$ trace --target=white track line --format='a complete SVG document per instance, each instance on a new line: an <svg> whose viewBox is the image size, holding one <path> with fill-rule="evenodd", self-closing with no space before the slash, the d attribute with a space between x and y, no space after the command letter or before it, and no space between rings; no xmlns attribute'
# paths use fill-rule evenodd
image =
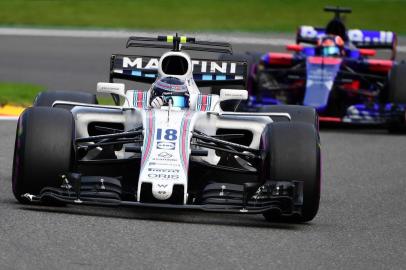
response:
<svg viewBox="0 0 406 270"><path fill-rule="evenodd" d="M142 36L152 37L156 36L158 31L154 32L146 31L110 30L80 30L58 29L46 29L24 28L0 28L0 35L17 36L51 37L66 37L89 38L126 38L137 35ZM290 43L294 43L294 39L280 38L265 37L265 33L261 36L247 33L217 33L219 34L211 33L206 33L191 33L191 35L198 36L203 39L214 40L221 42L228 42L236 44L263 45L278 46L282 46ZM399 52L406 52L406 46L398 46L397 48ZM173 32L167 31L159 31L160 34L173 34Z"/></svg>
<svg viewBox="0 0 406 270"><path fill-rule="evenodd" d="M19 36L48 37L66 37L89 38L111 38L115 39L120 38L127 38L130 36L137 36L156 37L157 33L165 35L174 33L166 30L153 32L149 31L141 32L143 31L113 30L80 30L58 29L42 29L20 28L0 28L0 35ZM190 36L194 36L198 35L200 39L208 39L233 43L240 44L276 45L285 45L294 42L294 39L276 38L272 38L249 36L249 33L240 33L230 34L224 33L220 34L208 33L190 33Z"/></svg>
<svg viewBox="0 0 406 270"><path fill-rule="evenodd" d="M14 121L18 120L18 116L0 116L0 121Z"/></svg>

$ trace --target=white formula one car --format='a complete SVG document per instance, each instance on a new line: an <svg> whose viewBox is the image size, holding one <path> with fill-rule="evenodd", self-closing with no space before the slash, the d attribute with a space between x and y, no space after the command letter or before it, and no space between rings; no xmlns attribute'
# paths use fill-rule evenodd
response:
<svg viewBox="0 0 406 270"><path fill-rule="evenodd" d="M98 92L112 94L117 106L98 105L95 96L87 93L63 92L43 92L37 98L33 107L27 109L21 116L18 123L14 158L12 184L15 198L22 203L52 203L192 209L229 213L262 214L270 221L285 220L296 222L310 221L315 217L319 206L321 173L320 146L317 115L313 109L299 106L275 106L274 112L261 113L227 112L222 111L220 104L227 100L243 100L247 98L247 90L222 89L219 95L203 95L197 86L226 85L238 82L244 83L246 76L246 62L236 62L192 59L184 50L232 53L231 47L228 43L206 42L175 35L155 38L130 37L126 47L171 48L159 58L125 55L113 55L111 59L111 79L109 83L97 83ZM148 91L125 90L124 84L113 82L116 78L152 83Z"/></svg>

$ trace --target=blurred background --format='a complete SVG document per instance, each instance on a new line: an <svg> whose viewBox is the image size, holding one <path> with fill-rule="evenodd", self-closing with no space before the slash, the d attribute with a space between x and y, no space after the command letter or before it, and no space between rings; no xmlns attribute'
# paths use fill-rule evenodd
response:
<svg viewBox="0 0 406 270"><path fill-rule="evenodd" d="M97 0L85 0L81 1L67 0L56 1L50 0L13 0L0 2L0 25L5 26L65 27L140 29L161 29L184 31L217 31L221 32L238 31L271 32L294 32L298 24L323 25L332 14L323 13L322 8L327 5L338 5L352 8L353 14L348 22L348 27L353 27L390 30L402 34L406 34L406 0L359 0L355 1L345 0L338 1L334 0L327 1L319 0L249 0L225 0L221 1L213 0L198 1L194 0L179 0L175 1L159 0L119 0L115 1Z"/></svg>
<svg viewBox="0 0 406 270"><path fill-rule="evenodd" d="M406 34L406 0L388 0L384 1L370 0L348 1L296 0L225 0L221 1L211 0L200 1L182 0L173 1L159 0L118 0L114 1L98 0L85 0L81 1L67 0L12 0L0 2L0 104L13 103L26 106L30 105L35 94L43 89L54 90L76 90L95 91L95 82L108 80L109 56L113 53L146 53L139 50L126 50L124 46L127 37L131 35L142 35L173 34L177 32L194 36L203 39L231 42L235 52L256 51L260 52L275 51L283 51L286 44L294 41L296 29L300 25L324 26L334 14L323 12L325 5L352 7L352 14L343 14L348 28L370 29L395 32L402 37L398 40L402 46L403 40L402 35ZM403 59L402 50L399 50L398 58ZM150 50L149 54L161 54Z"/></svg>

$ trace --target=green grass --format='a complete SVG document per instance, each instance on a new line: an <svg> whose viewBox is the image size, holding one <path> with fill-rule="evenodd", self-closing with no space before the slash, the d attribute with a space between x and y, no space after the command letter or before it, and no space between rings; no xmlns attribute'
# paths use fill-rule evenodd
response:
<svg viewBox="0 0 406 270"><path fill-rule="evenodd" d="M35 98L38 93L44 90L44 87L37 85L28 84L12 83L0 83L0 105L4 105L7 104L11 105L30 106L33 102Z"/></svg>
<svg viewBox="0 0 406 270"><path fill-rule="evenodd" d="M161 29L184 31L212 30L217 31L284 31L293 32L299 24L324 25L332 15L322 12L322 8L326 5L333 5L348 6L353 8L353 14L348 16L348 25L352 27L383 30L390 30L400 33L406 34L406 0L388 0L384 1L374 0L331 0L327 1L319 0L200 0L118 0L114 1L98 0L84 0L80 1L66 0L55 1L49 0L6 0L0 2L0 25L7 26L93 27L102 28Z"/></svg>
<svg viewBox="0 0 406 270"><path fill-rule="evenodd" d="M98 104L103 105L111 105L115 106L116 104L114 102L113 98L111 96L107 96L103 95L104 96L98 95L97 94L97 98Z"/></svg>
<svg viewBox="0 0 406 270"><path fill-rule="evenodd" d="M2 82L0 85L0 106L7 105L5 104L27 107L32 105L34 100L38 93L45 90L45 87L38 85L27 84L19 83L14 83ZM99 104L104 105L115 105L113 100L111 96L105 95L98 95L97 98Z"/></svg>

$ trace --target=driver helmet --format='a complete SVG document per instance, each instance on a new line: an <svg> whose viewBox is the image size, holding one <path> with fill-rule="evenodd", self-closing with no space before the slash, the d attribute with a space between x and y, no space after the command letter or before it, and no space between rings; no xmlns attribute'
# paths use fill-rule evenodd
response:
<svg viewBox="0 0 406 270"><path fill-rule="evenodd" d="M342 38L340 36L328 35L329 36L321 37L318 41L318 46L320 51L320 55L323 56L343 56L344 48L344 42Z"/></svg>
<svg viewBox="0 0 406 270"><path fill-rule="evenodd" d="M189 107L189 94L187 86L185 82L178 78L172 77L164 77L166 78L161 78L157 80L154 84L152 88L151 94L150 103L157 97L161 97L164 103L164 106L169 105L170 101L172 106L177 107L184 108Z"/></svg>

